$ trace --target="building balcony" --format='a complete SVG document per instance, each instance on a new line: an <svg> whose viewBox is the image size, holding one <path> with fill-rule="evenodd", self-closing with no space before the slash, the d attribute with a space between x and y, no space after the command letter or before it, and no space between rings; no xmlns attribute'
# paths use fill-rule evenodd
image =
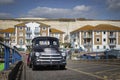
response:
<svg viewBox="0 0 120 80"><path fill-rule="evenodd" d="M85 39L88 38L92 38L92 35L83 35L84 40Z"/></svg>
<svg viewBox="0 0 120 80"><path fill-rule="evenodd" d="M109 43L109 46L116 46L116 43Z"/></svg>
<svg viewBox="0 0 120 80"><path fill-rule="evenodd" d="M31 40L33 38L31 37L26 36L27 41L28 40Z"/></svg>
<svg viewBox="0 0 120 80"><path fill-rule="evenodd" d="M111 39L115 39L116 37L116 35L109 35L110 40Z"/></svg>
<svg viewBox="0 0 120 80"><path fill-rule="evenodd" d="M34 33L36 34L40 34L40 30L35 30Z"/></svg>
<svg viewBox="0 0 120 80"><path fill-rule="evenodd" d="M88 42L86 43L84 43L84 46L88 47L86 46L92 46L92 43Z"/></svg>
<svg viewBox="0 0 120 80"><path fill-rule="evenodd" d="M10 40L10 37L3 37L5 38L3 39Z"/></svg>
<svg viewBox="0 0 120 80"><path fill-rule="evenodd" d="M31 34L33 32L30 30L28 31L27 29L26 33Z"/></svg>

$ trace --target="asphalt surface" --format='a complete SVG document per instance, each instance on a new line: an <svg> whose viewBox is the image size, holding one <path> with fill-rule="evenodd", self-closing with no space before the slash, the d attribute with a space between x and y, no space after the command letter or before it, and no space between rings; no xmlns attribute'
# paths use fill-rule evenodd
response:
<svg viewBox="0 0 120 80"><path fill-rule="evenodd" d="M120 65L115 65L103 64L99 63L85 62L75 61L69 60L68 62L67 60L67 65L65 70L60 70L56 67L52 68L54 67L43 67L38 69L34 71L30 68L27 66L26 65L26 61L24 65L24 70L22 76L22 80L120 80Z"/></svg>

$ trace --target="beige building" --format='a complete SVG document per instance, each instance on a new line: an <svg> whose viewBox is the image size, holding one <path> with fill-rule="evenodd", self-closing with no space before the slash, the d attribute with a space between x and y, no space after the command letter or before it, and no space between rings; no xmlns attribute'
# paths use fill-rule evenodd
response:
<svg viewBox="0 0 120 80"><path fill-rule="evenodd" d="M82 27L75 30L70 33L71 35L71 41L72 47L77 48L81 48L86 51L91 52L96 52L103 51L109 49L120 49L120 27L115 26L107 24L100 24L96 26L87 25Z"/></svg>
<svg viewBox="0 0 120 80"><path fill-rule="evenodd" d="M15 46L19 48L23 48L25 49L31 45L31 41L34 37L43 36L50 36L57 37L60 41L60 42L64 43L64 32L61 31L57 29L51 28L49 27L51 26L40 22L25 22L23 23L22 23L14 25L14 28L10 28L1 30L0 32L1 36L2 34L5 40L5 44L6 43L10 45Z"/></svg>
<svg viewBox="0 0 120 80"><path fill-rule="evenodd" d="M65 32L59 30L54 28L51 28L50 31L50 36L53 37L57 37L61 43L64 43L64 34Z"/></svg>
<svg viewBox="0 0 120 80"><path fill-rule="evenodd" d="M4 43L8 45L15 42L15 29L13 28L10 28L1 30L0 31L1 38L2 36L4 39Z"/></svg>

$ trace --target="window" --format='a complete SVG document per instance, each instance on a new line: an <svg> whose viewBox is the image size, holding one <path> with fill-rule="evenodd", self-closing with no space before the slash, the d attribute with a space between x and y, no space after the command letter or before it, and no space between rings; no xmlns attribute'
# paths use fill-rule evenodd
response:
<svg viewBox="0 0 120 80"><path fill-rule="evenodd" d="M42 27L42 30L46 30L46 27Z"/></svg>
<svg viewBox="0 0 120 80"><path fill-rule="evenodd" d="M74 42L76 42L76 39L73 39Z"/></svg>
<svg viewBox="0 0 120 80"><path fill-rule="evenodd" d="M106 40L104 37L103 41L105 42Z"/></svg>
<svg viewBox="0 0 120 80"><path fill-rule="evenodd" d="M26 38L30 38L30 34L25 35L28 37Z"/></svg>
<svg viewBox="0 0 120 80"><path fill-rule="evenodd" d="M19 27L19 30L23 30L23 27Z"/></svg>
<svg viewBox="0 0 120 80"><path fill-rule="evenodd" d="M97 30L96 35L99 35L101 33L98 31Z"/></svg>
<svg viewBox="0 0 120 80"><path fill-rule="evenodd" d="M15 43L15 39L12 39L12 43Z"/></svg>
<svg viewBox="0 0 120 80"><path fill-rule="evenodd" d="M9 34L10 33L5 33L5 37L10 37Z"/></svg>
<svg viewBox="0 0 120 80"><path fill-rule="evenodd" d="M19 44L22 45L23 43L23 38L19 38Z"/></svg>
<svg viewBox="0 0 120 80"><path fill-rule="evenodd" d="M106 32L103 32L103 34L106 34Z"/></svg>
<svg viewBox="0 0 120 80"><path fill-rule="evenodd" d="M30 31L30 27L27 27L27 31Z"/></svg>
<svg viewBox="0 0 120 80"><path fill-rule="evenodd" d="M39 30L39 27L35 27L35 30Z"/></svg>
<svg viewBox="0 0 120 80"><path fill-rule="evenodd" d="M99 46L97 46L97 49L99 49Z"/></svg>
<svg viewBox="0 0 120 80"><path fill-rule="evenodd" d="M96 41L99 42L100 40L100 38L97 38Z"/></svg>
<svg viewBox="0 0 120 80"><path fill-rule="evenodd" d="M13 33L10 35L14 37L15 35L15 33Z"/></svg>
<svg viewBox="0 0 120 80"><path fill-rule="evenodd" d="M59 38L59 34L56 33L54 37Z"/></svg>
<svg viewBox="0 0 120 80"><path fill-rule="evenodd" d="M106 46L103 46L104 49L106 49Z"/></svg>
<svg viewBox="0 0 120 80"><path fill-rule="evenodd" d="M84 32L84 36L86 36L86 32Z"/></svg>
<svg viewBox="0 0 120 80"><path fill-rule="evenodd" d="M113 35L113 32L110 32L110 35Z"/></svg>

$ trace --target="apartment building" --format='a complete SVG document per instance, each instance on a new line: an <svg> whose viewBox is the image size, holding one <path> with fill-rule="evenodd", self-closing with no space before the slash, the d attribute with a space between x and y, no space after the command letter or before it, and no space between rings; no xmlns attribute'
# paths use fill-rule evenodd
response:
<svg viewBox="0 0 120 80"><path fill-rule="evenodd" d="M50 28L50 25L45 24L38 22L22 22L24 23L17 24L13 27L15 28L10 28L2 30L0 32L1 35L5 35L2 37L5 39L5 43L7 43L12 46L15 46L19 48L23 48L26 49L32 45L31 42L31 41L34 37L43 36L50 36L57 37L60 41L61 42L63 43L64 39L63 41L64 37L63 39L64 32L61 31L53 28Z"/></svg>
<svg viewBox="0 0 120 80"><path fill-rule="evenodd" d="M86 51L89 52L95 52L104 51L108 49L120 49L120 29L119 27L107 24L100 24L96 26L87 25L82 27L75 30L70 33L71 37L71 44L73 48L81 48Z"/></svg>
<svg viewBox="0 0 120 80"><path fill-rule="evenodd" d="M4 39L4 43L8 45L15 42L15 29L13 28L7 28L9 29L0 30L0 33L1 37L5 38Z"/></svg>
<svg viewBox="0 0 120 80"><path fill-rule="evenodd" d="M58 38L61 43L64 43L64 34L65 32L59 30L54 28L51 28L50 31L50 35L51 37L55 37Z"/></svg>

